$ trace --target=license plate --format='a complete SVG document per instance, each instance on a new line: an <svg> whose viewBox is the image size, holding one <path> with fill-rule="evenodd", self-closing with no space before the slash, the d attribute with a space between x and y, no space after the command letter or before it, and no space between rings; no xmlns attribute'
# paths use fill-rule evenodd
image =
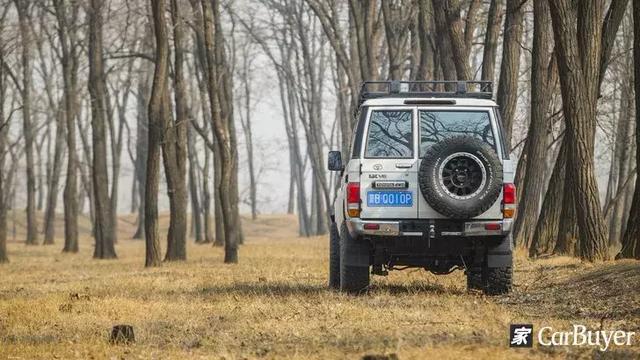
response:
<svg viewBox="0 0 640 360"><path fill-rule="evenodd" d="M413 203L413 196L412 192L408 191L369 191L367 194L367 205L370 207L412 207Z"/></svg>

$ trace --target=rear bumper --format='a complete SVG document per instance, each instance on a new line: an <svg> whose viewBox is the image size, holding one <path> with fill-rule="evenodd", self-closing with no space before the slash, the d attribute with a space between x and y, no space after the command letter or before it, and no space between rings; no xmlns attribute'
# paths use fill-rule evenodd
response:
<svg viewBox="0 0 640 360"><path fill-rule="evenodd" d="M430 220L418 220L425 223L426 228L417 230L413 228L409 231L403 222L417 222L414 220L397 220L392 221L386 220L364 220L357 218L346 219L347 228L352 236L412 236L421 237L425 236L436 237L458 237L495 236L505 236L509 234L513 223L513 219L470 221L460 221L459 229L454 229L457 231L451 231L439 229L438 221L434 221L429 224ZM499 229L492 229L499 225ZM490 224L489 229L486 227Z"/></svg>

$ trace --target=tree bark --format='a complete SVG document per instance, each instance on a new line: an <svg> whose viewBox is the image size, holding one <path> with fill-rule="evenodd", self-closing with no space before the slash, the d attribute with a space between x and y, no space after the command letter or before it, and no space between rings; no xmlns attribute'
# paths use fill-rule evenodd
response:
<svg viewBox="0 0 640 360"><path fill-rule="evenodd" d="M495 66L500 28L502 17L502 6L503 0L491 0L488 12L486 32L485 33L483 53L481 80L494 81L495 79Z"/></svg>
<svg viewBox="0 0 640 360"><path fill-rule="evenodd" d="M569 168L567 179L571 182L574 190L576 214L578 219L580 239L580 257L587 261L605 260L609 258L606 235L607 227L601 210L594 167L594 148L601 48L602 21L604 4L602 0L584 1L575 11L571 0L551 0L550 6L562 94L564 115L567 126L567 134L571 140L569 150L570 155Z"/></svg>
<svg viewBox="0 0 640 360"><path fill-rule="evenodd" d="M238 221L233 202L236 196L232 183L236 169L236 149L232 147L231 124L233 117L233 108L230 99L230 80L224 45L224 37L220 21L219 2L215 0L210 3L206 0L202 0L205 51L207 60L208 91L212 123L221 159L220 170L221 179L217 201L220 202L225 234L225 263L238 263L238 244L239 236Z"/></svg>
<svg viewBox="0 0 640 360"><path fill-rule="evenodd" d="M164 137L162 142L164 162L168 188L168 193L170 204L170 219L169 230L167 239L168 243L165 261L186 260L187 212L187 202L188 196L186 182L187 142L187 133L188 117L186 99L186 85L184 77L184 50L183 46L184 38L184 23L179 12L177 0L171 0L171 11L173 24L174 44L174 81L176 112L175 123L170 118L169 101L165 102L166 111L163 129ZM168 87L164 94L168 100Z"/></svg>
<svg viewBox="0 0 640 360"><path fill-rule="evenodd" d="M551 42L550 25L550 17L547 3L543 1L534 1L534 34L532 54L531 87L530 123L525 145L526 153L526 174L543 174L546 167L545 159L548 150L547 119L552 92L547 71L550 67L548 62L551 55L550 46ZM515 222L513 235L516 244L528 249L530 248L539 210L540 196L543 187L544 176L524 176L524 183L520 190L517 214Z"/></svg>
<svg viewBox="0 0 640 360"><path fill-rule="evenodd" d="M71 17L67 13L68 9L63 0L54 0L58 36L60 45L62 72L64 88L64 119L66 126L67 160L65 188L63 193L65 236L63 252L77 253L79 249L78 242L78 214L79 210L77 196L77 161L75 121L77 104L77 77L78 69L77 36L75 28L78 11L76 7L71 10Z"/></svg>
<svg viewBox="0 0 640 360"><path fill-rule="evenodd" d="M504 136L508 150L511 148L511 140L518 95L518 82L520 62L521 40L522 40L523 28L524 2L521 0L506 0L506 17L504 25L504 34L501 69L500 70L500 80L497 93L497 103L500 108L500 112L504 128Z"/></svg>
<svg viewBox="0 0 640 360"><path fill-rule="evenodd" d="M529 256L534 257L550 253L554 250L558 236L560 222L560 218L563 207L562 198L559 194L562 194L565 184L565 172L567 165L568 139L564 138L562 141L542 205L540 214L537 221L531 245L529 248Z"/></svg>
<svg viewBox="0 0 640 360"><path fill-rule="evenodd" d="M103 35L102 31L103 21L103 3L99 0L91 0L89 14L89 91L91 98L92 126L93 153L92 172L95 212L95 240L94 258L102 259L117 258L114 246L116 238L112 224L111 203L109 197L109 190L107 160L105 119L106 105L106 87L103 63Z"/></svg>
<svg viewBox="0 0 640 360"><path fill-rule="evenodd" d="M158 200L160 165L160 150L164 120L163 117L168 116L166 106L168 87L168 63L169 59L168 38L165 17L166 8L164 0L151 0L151 6L156 45L155 58L155 67L153 81L148 109L148 148L146 176L145 207L145 232L146 246L145 267L153 267L161 265L160 254L160 244L158 222Z"/></svg>
<svg viewBox="0 0 640 360"><path fill-rule="evenodd" d="M623 247L618 257L640 259L640 221L636 220L640 218L640 179L640 167L636 166L636 185L629 213L629 217L622 241ZM634 38L633 42L634 70L634 75L635 79L640 79L640 6L637 1L633 1L633 16ZM635 124L636 156L636 162L640 163L640 81L636 80L634 83L635 97Z"/></svg>
<svg viewBox="0 0 640 360"><path fill-rule="evenodd" d="M9 207L9 200L8 193L10 192L7 180L11 179L7 176L6 161L8 153L7 146L9 126L9 119L5 119L4 108L6 97L5 67L0 65L0 264L8 262L7 249L7 211ZM4 39L0 36L0 64L4 64L5 60L5 48ZM4 32L6 16L8 11L8 7L4 9L0 18L0 33Z"/></svg>
<svg viewBox="0 0 640 360"><path fill-rule="evenodd" d="M22 74L22 89L20 90L22 98L23 129L23 133L25 144L26 166L27 204L27 232L26 245L34 245L38 243L38 233L36 215L36 179L33 146L35 135L31 117L32 64L30 17L30 2L27 0L14 0L17 9L22 52L21 51Z"/></svg>

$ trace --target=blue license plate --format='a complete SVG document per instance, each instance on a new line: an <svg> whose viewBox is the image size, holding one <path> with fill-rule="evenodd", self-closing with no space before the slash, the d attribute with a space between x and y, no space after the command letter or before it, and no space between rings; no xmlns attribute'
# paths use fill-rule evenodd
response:
<svg viewBox="0 0 640 360"><path fill-rule="evenodd" d="M412 207L413 203L413 196L412 192L408 191L369 191L367 194L367 205L370 207Z"/></svg>

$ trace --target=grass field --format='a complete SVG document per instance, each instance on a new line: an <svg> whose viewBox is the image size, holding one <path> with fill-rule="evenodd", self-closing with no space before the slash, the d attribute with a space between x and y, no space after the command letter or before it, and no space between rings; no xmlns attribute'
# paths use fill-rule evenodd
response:
<svg viewBox="0 0 640 360"><path fill-rule="evenodd" d="M131 218L123 217L119 225L118 260L93 260L91 239L85 234L81 240L81 253L74 255L61 254L61 239L53 246L27 246L17 242L9 242L10 264L0 265L0 358L19 359L44 358L210 358L214 359L271 358L358 359L367 354L387 355L396 354L399 359L426 358L450 359L469 358L554 358L577 357L640 358L640 334L632 347L614 347L605 354L588 347L535 347L531 349L508 349L508 331L510 323L533 323L536 330L545 325L568 332L573 324L582 324L592 329L622 329L640 332L640 261L623 261L592 265L567 258L553 258L531 261L518 256L515 275L515 291L508 296L490 297L466 292L463 272L445 276L436 276L420 270L393 272L386 278L374 277L372 289L364 296L347 296L327 290L328 242L326 238L297 239L294 217L264 215L256 222L245 220L246 245L242 246L239 265L223 265L223 249L189 243L187 263L164 264L161 268L144 269L144 241L128 240L133 231ZM108 332L115 324L130 324L135 328L136 343L129 345L111 345L108 341Z"/></svg>

